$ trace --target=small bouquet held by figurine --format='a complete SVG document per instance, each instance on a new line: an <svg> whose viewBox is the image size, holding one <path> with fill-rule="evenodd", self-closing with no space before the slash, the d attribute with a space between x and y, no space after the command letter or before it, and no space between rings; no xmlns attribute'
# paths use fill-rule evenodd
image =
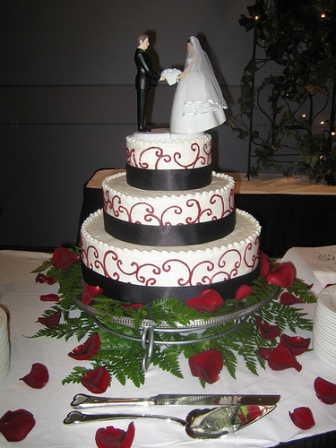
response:
<svg viewBox="0 0 336 448"><path fill-rule="evenodd" d="M164 77L170 86L176 84L178 81L178 74L179 76L182 72L181 70L174 68L169 68L167 69L166 69L161 72L161 77Z"/></svg>

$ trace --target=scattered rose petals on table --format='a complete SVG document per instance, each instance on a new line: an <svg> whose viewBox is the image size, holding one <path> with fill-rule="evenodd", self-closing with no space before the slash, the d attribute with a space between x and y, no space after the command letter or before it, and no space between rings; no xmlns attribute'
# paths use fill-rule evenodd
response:
<svg viewBox="0 0 336 448"><path fill-rule="evenodd" d="M99 428L96 432L95 440L98 448L130 448L133 442L134 437L135 433L135 429L134 422L131 422L128 426L127 431L111 426L104 428Z"/></svg>
<svg viewBox="0 0 336 448"><path fill-rule="evenodd" d="M61 316L61 310L58 310L53 314L47 317L40 317L38 318L38 322L44 325L49 328L55 328L58 326Z"/></svg>
<svg viewBox="0 0 336 448"><path fill-rule="evenodd" d="M37 282L35 283L40 283L42 284L46 282L47 281L47 277L46 275L42 273L38 273L35 280Z"/></svg>
<svg viewBox="0 0 336 448"><path fill-rule="evenodd" d="M266 281L270 284L276 285L282 288L288 288L292 285L295 278L295 269L291 263L280 263L273 269L268 273L265 276Z"/></svg>
<svg viewBox="0 0 336 448"><path fill-rule="evenodd" d="M40 363L34 363L31 368L30 373L19 379L23 381L29 386L36 389L42 389L47 383L49 379L49 375L48 370L46 366Z"/></svg>
<svg viewBox="0 0 336 448"><path fill-rule="evenodd" d="M280 345L282 345L288 348L292 354L292 355L297 356L303 353L308 350L311 340L310 338L305 338L298 336L289 336L283 333L280 338Z"/></svg>
<svg viewBox="0 0 336 448"><path fill-rule="evenodd" d="M69 353L68 352L68 356L73 358L77 360L88 360L90 359L97 354L100 349L100 338L98 333L94 333L82 344L76 347Z"/></svg>
<svg viewBox="0 0 336 448"><path fill-rule="evenodd" d="M320 377L317 377L314 382L314 389L317 396L323 403L331 405L336 403L336 384L330 382Z"/></svg>
<svg viewBox="0 0 336 448"><path fill-rule="evenodd" d="M65 269L67 268L74 263L76 263L80 260L79 256L73 253L69 250L65 248L61 247L54 249L53 255L51 261L53 266L57 268L58 269Z"/></svg>
<svg viewBox="0 0 336 448"><path fill-rule="evenodd" d="M272 350L271 350L269 354L267 359L269 367L273 370L278 371L284 370L290 368L294 368L298 371L302 371L302 366L298 362L287 347L279 345Z"/></svg>
<svg viewBox="0 0 336 448"><path fill-rule="evenodd" d="M186 305L190 308L196 309L201 312L209 312L218 310L222 306L224 302L222 298L218 292L212 289L205 289L197 296L186 301Z"/></svg>
<svg viewBox="0 0 336 448"><path fill-rule="evenodd" d="M302 303L302 302L299 298L292 294L287 291L285 292L283 292L280 297L280 303L285 306L287 306L295 304Z"/></svg>
<svg viewBox="0 0 336 448"><path fill-rule="evenodd" d="M41 301L45 301L46 302L51 301L58 302L59 300L59 298L58 294L47 294L45 295L41 295L40 298Z"/></svg>
<svg viewBox="0 0 336 448"><path fill-rule="evenodd" d="M82 303L86 305L88 305L94 297L96 297L102 294L103 290L101 287L97 286L93 286L88 284L84 282L82 296Z"/></svg>
<svg viewBox="0 0 336 448"><path fill-rule="evenodd" d="M8 442L17 442L21 441L26 438L26 437L35 425L36 421L32 413L24 409L20 409L13 411L8 411L1 417L0 422L0 431Z"/></svg>
<svg viewBox="0 0 336 448"><path fill-rule="evenodd" d="M109 373L105 367L101 366L96 369L86 372L83 376L81 382L83 386L93 393L97 393L97 394L105 392L110 382L110 377Z"/></svg>
<svg viewBox="0 0 336 448"><path fill-rule="evenodd" d="M272 325L268 323L259 317L257 315L255 318L260 334L266 339L272 340L273 339L277 338L280 334L280 328L276 325Z"/></svg>
<svg viewBox="0 0 336 448"><path fill-rule="evenodd" d="M295 425L299 428L303 430L307 430L313 427L315 424L314 418L311 409L307 407L299 407L290 412L289 413L290 418Z"/></svg>
<svg viewBox="0 0 336 448"><path fill-rule="evenodd" d="M210 349L203 352L197 354L190 357L188 361L192 376L198 377L203 380L207 383L211 384L219 380L219 374L223 367L224 362L222 354L216 350Z"/></svg>

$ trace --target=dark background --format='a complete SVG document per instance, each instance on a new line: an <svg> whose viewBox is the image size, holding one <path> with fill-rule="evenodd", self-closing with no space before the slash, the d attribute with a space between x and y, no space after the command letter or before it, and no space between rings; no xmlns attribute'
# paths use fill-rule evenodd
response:
<svg viewBox="0 0 336 448"><path fill-rule="evenodd" d="M240 80L243 70L251 55L253 35L239 25L240 14L246 14L249 1L223 0L27 0L6 0L1 2L0 87L0 140L1 144L0 177L0 247L50 247L76 242L78 221L82 203L83 185L98 168L125 167L125 136L136 131L136 98L134 86L135 66L133 58L137 35L147 31L151 36L151 57L156 70L184 65L187 38L194 34L199 37L211 60L229 106L228 116L238 113L237 99L240 95ZM224 125L212 131L216 164L221 170L247 172L247 143L238 139L229 126ZM175 87L161 83L151 90L150 120L155 127L168 126Z"/></svg>

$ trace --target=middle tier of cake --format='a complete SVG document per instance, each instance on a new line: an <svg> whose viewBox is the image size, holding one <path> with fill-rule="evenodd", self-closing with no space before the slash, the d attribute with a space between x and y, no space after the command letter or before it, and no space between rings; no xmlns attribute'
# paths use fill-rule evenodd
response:
<svg viewBox="0 0 336 448"><path fill-rule="evenodd" d="M229 234L234 230L235 224L234 193L234 180L230 176L213 172L211 184L198 190L176 191L148 191L129 186L125 173L120 173L107 177L102 184L104 203L104 214L105 230L113 236L121 240L136 244L156 246L167 246L200 244L219 239Z"/></svg>

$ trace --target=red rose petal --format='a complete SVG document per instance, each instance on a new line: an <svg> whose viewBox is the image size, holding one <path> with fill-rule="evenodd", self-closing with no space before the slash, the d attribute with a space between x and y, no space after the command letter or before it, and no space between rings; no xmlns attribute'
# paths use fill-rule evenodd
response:
<svg viewBox="0 0 336 448"><path fill-rule="evenodd" d="M0 431L8 442L15 442L21 441L25 438L35 425L36 422L34 418L33 414L26 410L23 409L19 409L14 411L8 411L1 417L0 422Z"/></svg>
<svg viewBox="0 0 336 448"><path fill-rule="evenodd" d="M281 263L278 265L267 274L265 276L266 281L270 284L276 285L282 288L287 288L291 286L295 278L295 271L293 265L290 263Z"/></svg>
<svg viewBox="0 0 336 448"><path fill-rule="evenodd" d="M35 280L37 282L35 283L40 283L42 284L46 282L47 281L47 277L46 275L42 273L38 273Z"/></svg>
<svg viewBox="0 0 336 448"><path fill-rule="evenodd" d="M258 356L263 359L267 361L271 352L271 349L266 347L260 347L257 351Z"/></svg>
<svg viewBox="0 0 336 448"><path fill-rule="evenodd" d="M59 300L59 296L56 294L47 294L45 295L41 295L40 298L41 301L51 301L58 302Z"/></svg>
<svg viewBox="0 0 336 448"><path fill-rule="evenodd" d="M47 383L49 379L49 375L48 370L43 364L39 363L34 363L31 368L31 369L30 373L19 379L23 381L29 386L36 389L42 389Z"/></svg>
<svg viewBox="0 0 336 448"><path fill-rule="evenodd" d="M52 276L47 276L47 277L46 281L48 285L52 285L56 283L56 281L54 277Z"/></svg>
<svg viewBox="0 0 336 448"><path fill-rule="evenodd" d="M265 277L268 272L269 272L270 268L270 261L268 256L262 252L260 254L259 268L259 272L262 277Z"/></svg>
<svg viewBox="0 0 336 448"><path fill-rule="evenodd" d="M330 382L320 377L317 377L314 382L314 386L315 392L317 396L323 403L327 404L331 404L331 405L336 403L336 384Z"/></svg>
<svg viewBox="0 0 336 448"><path fill-rule="evenodd" d="M252 294L253 290L252 286L244 284L238 287L235 293L235 300L238 301Z"/></svg>
<svg viewBox="0 0 336 448"><path fill-rule="evenodd" d="M38 322L44 325L49 328L56 328L59 323L61 315L61 310L58 310L53 314L48 317L40 317L38 318Z"/></svg>
<svg viewBox="0 0 336 448"><path fill-rule="evenodd" d="M144 305L140 303L135 303L131 304L125 304L121 306L122 308L126 310L129 309L139 309L143 307Z"/></svg>
<svg viewBox="0 0 336 448"><path fill-rule="evenodd" d="M267 339L271 340L277 338L280 334L280 328L276 325L272 325L268 323L256 315L255 319L257 323L258 329L261 335L266 339Z"/></svg>
<svg viewBox="0 0 336 448"><path fill-rule="evenodd" d="M218 310L222 306L224 302L222 298L218 292L212 289L205 289L197 296L186 301L186 305L190 308L196 309L201 312L207 312L214 311Z"/></svg>
<svg viewBox="0 0 336 448"><path fill-rule="evenodd" d="M280 297L280 303L283 305L287 306L299 303L302 303L302 301L297 297L290 293L286 291L287 292L283 292Z"/></svg>
<svg viewBox="0 0 336 448"><path fill-rule="evenodd" d="M315 424L314 418L310 408L306 407L300 407L295 409L291 412L289 412L289 415L293 423L299 428L303 430L307 430L314 426Z"/></svg>
<svg viewBox="0 0 336 448"><path fill-rule="evenodd" d="M311 339L309 338L305 338L298 336L289 336L283 333L280 338L280 345L286 346L294 356L297 356L303 353L308 350L310 343Z"/></svg>
<svg viewBox="0 0 336 448"><path fill-rule="evenodd" d="M294 367L297 371L301 371L302 367L291 353L288 348L280 345L276 346L270 353L267 359L270 368L275 371L279 371L283 370Z"/></svg>
<svg viewBox="0 0 336 448"><path fill-rule="evenodd" d="M76 347L69 353L68 352L68 356L73 358L77 360L86 360L90 359L97 354L100 349L100 338L98 334L94 333L82 344Z"/></svg>
<svg viewBox="0 0 336 448"><path fill-rule="evenodd" d="M192 356L191 356L188 361L192 376L198 377L210 384L211 384L219 380L219 374L223 367L224 360L222 354L216 350L210 349Z"/></svg>
<svg viewBox="0 0 336 448"><path fill-rule="evenodd" d="M105 392L110 382L110 378L109 373L105 367L101 366L94 370L89 371L84 374L81 381L82 385L86 388L93 393L97 393L97 394Z"/></svg>
<svg viewBox="0 0 336 448"><path fill-rule="evenodd" d="M82 296L82 303L86 305L90 303L93 298L98 296L102 294L103 290L103 289L98 286L95 286L89 285L86 283L84 283L83 291Z"/></svg>
<svg viewBox="0 0 336 448"><path fill-rule="evenodd" d="M74 263L78 262L79 260L79 256L73 253L67 249L62 247L60 247L55 249L51 260L53 266L59 269L65 269L67 268Z"/></svg>
<svg viewBox="0 0 336 448"><path fill-rule="evenodd" d="M130 448L132 445L135 433L135 429L134 422L131 422L128 427L127 431L117 428L112 427L114 426L109 426L105 428L99 428L96 432L95 440L98 448Z"/></svg>

